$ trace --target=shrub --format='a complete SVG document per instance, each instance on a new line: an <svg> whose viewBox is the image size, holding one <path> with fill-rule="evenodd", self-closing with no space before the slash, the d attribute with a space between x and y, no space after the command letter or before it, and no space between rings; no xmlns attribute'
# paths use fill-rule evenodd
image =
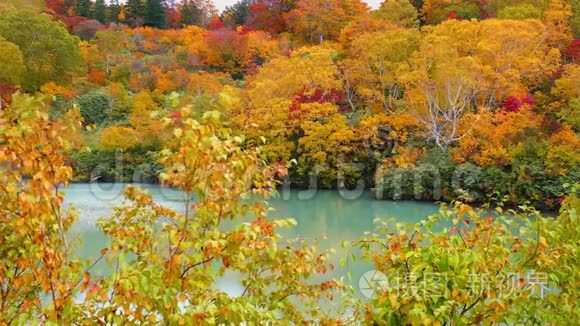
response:
<svg viewBox="0 0 580 326"><path fill-rule="evenodd" d="M74 173L75 181L84 182L90 181L105 182L125 182L148 183L159 183L158 175L161 168L156 159L156 153L150 151L146 148L137 146L125 152L121 151L93 149L89 151L84 151L76 152L71 154L71 163Z"/></svg>
<svg viewBox="0 0 580 326"><path fill-rule="evenodd" d="M580 225L577 214L580 207L580 200L573 193L566 200L558 218L544 217L523 204L521 214L511 213L504 214L502 209L497 210L498 217L491 217L486 209L476 210L466 205L458 203L450 208L443 207L441 212L415 225L405 225L392 220L380 223L376 232L355 243L353 247L364 250L363 260L373 262L377 271L386 276L370 284L376 290L370 302L355 301L350 305L357 307L353 316L361 316L368 324L381 325L429 325L546 324L569 325L580 317L578 305L579 288L577 283L580 273L577 267L578 247L577 242L580 235Z"/></svg>
<svg viewBox="0 0 580 326"><path fill-rule="evenodd" d="M83 119L85 124L101 124L107 119L110 109L111 102L109 97L103 93L97 92L92 92L78 97L77 102L80 108Z"/></svg>
<svg viewBox="0 0 580 326"><path fill-rule="evenodd" d="M86 20L73 27L73 32L77 35L83 40L89 40L93 38L98 31L102 30L106 27L97 20Z"/></svg>

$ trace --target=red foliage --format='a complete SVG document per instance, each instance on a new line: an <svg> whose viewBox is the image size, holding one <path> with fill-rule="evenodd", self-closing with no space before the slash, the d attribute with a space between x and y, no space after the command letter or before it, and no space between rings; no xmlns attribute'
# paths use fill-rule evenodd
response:
<svg viewBox="0 0 580 326"><path fill-rule="evenodd" d="M169 6L166 10L166 16L167 26L170 28L175 28L175 29L180 27L181 19L181 12L175 7Z"/></svg>
<svg viewBox="0 0 580 326"><path fill-rule="evenodd" d="M78 25L83 22L90 20L86 18L81 16L64 16L60 15L56 17L65 24L69 31L72 31L74 27Z"/></svg>
<svg viewBox="0 0 580 326"><path fill-rule="evenodd" d="M459 20L459 17L456 11L453 11L449 12L449 13L446 18L448 20Z"/></svg>
<svg viewBox="0 0 580 326"><path fill-rule="evenodd" d="M96 20L86 20L79 23L75 26L73 26L72 31L82 39L84 40L88 40L94 37L95 34L99 31L105 29L105 26Z"/></svg>
<svg viewBox="0 0 580 326"><path fill-rule="evenodd" d="M286 23L283 17L283 10L281 0L257 0L250 5L249 9L249 13L246 25L244 25L244 30L263 30L273 34L278 34L283 32L287 29Z"/></svg>
<svg viewBox="0 0 580 326"><path fill-rule="evenodd" d="M536 99L532 96L534 95L528 93L525 97L522 98L522 103L523 105L527 105L531 107L535 107L537 103Z"/></svg>
<svg viewBox="0 0 580 326"><path fill-rule="evenodd" d="M182 118L181 112L179 111L175 111L170 114L170 119L174 120L175 121L180 121Z"/></svg>
<svg viewBox="0 0 580 326"><path fill-rule="evenodd" d="M489 6L489 0L481 0L477 1L477 5L478 5L481 16L482 19L491 18L493 17L493 14L488 10Z"/></svg>
<svg viewBox="0 0 580 326"><path fill-rule="evenodd" d="M208 54L206 59L206 63L213 66L227 66L234 70L244 69L249 62L247 62L248 56L248 45L246 35L224 28L223 29L208 31L206 38L206 42L208 50Z"/></svg>
<svg viewBox="0 0 580 326"><path fill-rule="evenodd" d="M17 90L17 88L13 86L5 84L0 83L0 107L3 107L2 102L10 103L12 98L12 96Z"/></svg>
<svg viewBox="0 0 580 326"><path fill-rule="evenodd" d="M225 26L219 17L215 17L213 18L212 18L207 27L208 30L217 30L224 29L225 27Z"/></svg>
<svg viewBox="0 0 580 326"><path fill-rule="evenodd" d="M246 75L251 76L256 75L259 71L260 66L259 65L255 63L251 63L246 70Z"/></svg>
<svg viewBox="0 0 580 326"><path fill-rule="evenodd" d="M552 118L547 115L543 115L542 120L542 129L546 132L550 134L557 132L562 126L558 121Z"/></svg>
<svg viewBox="0 0 580 326"><path fill-rule="evenodd" d="M296 95L292 104L289 108L291 112L296 112L301 110L301 104L314 103L332 103L336 104L343 110L347 109L346 100L346 93L336 90L332 90L328 92L318 89L313 92L308 92L307 93L305 89Z"/></svg>
<svg viewBox="0 0 580 326"><path fill-rule="evenodd" d="M576 62L580 57L580 39L575 39L571 44L565 51L566 57L570 59L572 62Z"/></svg>
<svg viewBox="0 0 580 326"><path fill-rule="evenodd" d="M45 0L47 11L51 12L58 15L66 15L67 11L67 7L64 0Z"/></svg>
<svg viewBox="0 0 580 326"><path fill-rule="evenodd" d="M508 96L504 101L502 105L503 110L507 112L519 112L522 106L526 105L531 107L535 107L537 103L535 99L530 93L525 96L520 98L516 96Z"/></svg>

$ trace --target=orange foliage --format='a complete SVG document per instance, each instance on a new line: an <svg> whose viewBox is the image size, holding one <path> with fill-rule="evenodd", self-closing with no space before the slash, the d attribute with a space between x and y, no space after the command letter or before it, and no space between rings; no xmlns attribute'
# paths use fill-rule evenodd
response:
<svg viewBox="0 0 580 326"><path fill-rule="evenodd" d="M59 85L53 82L49 82L41 87L41 91L42 93L54 96L61 96L67 99L71 99L75 97L76 95L76 91L67 88Z"/></svg>
<svg viewBox="0 0 580 326"><path fill-rule="evenodd" d="M160 91L164 93L172 92L175 88L172 81L165 75L162 76L158 77L157 82L156 88Z"/></svg>
<svg viewBox="0 0 580 326"><path fill-rule="evenodd" d="M191 74L189 76L189 83L187 87L188 91L195 95L209 94L214 96L219 94L222 90L223 86L217 78L213 75L203 72L199 73Z"/></svg>
<svg viewBox="0 0 580 326"><path fill-rule="evenodd" d="M424 151L422 148L404 147L398 147L397 150L397 155L390 157L385 159L382 164L382 168L386 168L390 169L397 168L403 168L407 169L415 166L418 160Z"/></svg>
<svg viewBox="0 0 580 326"><path fill-rule="evenodd" d="M346 27L341 30L339 40L341 44L348 48L351 44L353 40L359 37L364 34L368 33L379 32L385 32L395 30L399 28L396 24L390 22L382 19L378 19L371 16L362 16L356 20L349 23Z"/></svg>
<svg viewBox="0 0 580 326"><path fill-rule="evenodd" d="M463 163L467 161L471 161L481 166L488 167L503 167L511 163L510 161L522 146L525 139L525 131L528 129L539 129L541 126L541 118L534 113L530 107L525 106L518 112L506 112L494 113L489 111L478 114L474 114L466 118L462 127L466 129L471 127L473 121L478 121L473 126L473 130L459 141L459 146L453 149L453 159L459 163Z"/></svg>
<svg viewBox="0 0 580 326"><path fill-rule="evenodd" d="M88 81L102 86L105 85L106 81L106 74L104 71L96 69L90 69L92 70L88 73L87 78Z"/></svg>

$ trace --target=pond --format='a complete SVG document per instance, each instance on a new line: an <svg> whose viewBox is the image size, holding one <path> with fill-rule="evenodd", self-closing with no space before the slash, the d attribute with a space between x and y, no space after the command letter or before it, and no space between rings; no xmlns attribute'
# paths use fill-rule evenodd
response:
<svg viewBox="0 0 580 326"><path fill-rule="evenodd" d="M356 263L341 268L338 263L341 258L347 258L348 253L340 247L340 242L358 240L365 232L373 230L375 218L385 219L392 217L404 222L415 223L438 211L438 205L434 203L409 201L379 201L374 199L372 192L365 191L355 195L334 190L303 191L297 190L281 190L279 196L269 201L270 205L276 210L269 217L274 218L293 218L298 222L294 228L280 231L283 236L289 238L299 237L317 241L321 249L336 249L330 262L336 267L327 277L332 278L346 277L348 271L352 277L352 285L356 289L361 276L366 272L373 269L371 264ZM74 206L80 213L79 221L73 226L73 232L80 235L82 242L81 254L85 257L98 257L100 250L107 246L106 239L96 226L97 220L110 215L113 207L120 205L123 200L123 191L127 184L120 184L91 183L89 184L73 184L65 189L65 204ZM159 204L179 210L183 207L181 194L177 191L157 185L141 184L140 187L148 190ZM240 294L242 290L235 275L227 275L216 284L221 289L232 295ZM93 273L106 273L108 267L104 263L97 266Z"/></svg>

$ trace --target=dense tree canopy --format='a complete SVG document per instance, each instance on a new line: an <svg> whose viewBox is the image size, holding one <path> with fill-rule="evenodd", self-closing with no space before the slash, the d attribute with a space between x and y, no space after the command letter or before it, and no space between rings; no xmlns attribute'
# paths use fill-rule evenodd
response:
<svg viewBox="0 0 580 326"><path fill-rule="evenodd" d="M452 0L386 0L374 11L361 0L241 0L219 15L211 0L46 1L46 7L34 1L11 0L0 5L0 324L271 324L285 323L334 325L343 323L383 325L504 324L572 324L578 317L577 219L580 172L579 1L553 0L466 1ZM392 287L363 303L345 290L349 285L327 278L331 257L303 239L283 239L278 231L294 224L293 220L270 220L268 201L281 184L303 188L331 188L346 191L369 189L376 199L409 199L447 202L439 213L416 225L382 224L358 242L343 245L395 281L403 273L410 284L422 283L428 291L442 291L436 296L420 296ZM183 208L164 207L139 187L127 187L124 202L98 224L109 242L96 258L83 260L70 230L78 214L65 203L61 189L73 181L159 183L183 193ZM542 300L522 290L531 290L530 272L546 273L554 289ZM243 293L233 297L214 285L226 273L238 274ZM494 284L486 294L474 292L469 283L473 274L486 274ZM97 262L110 265L111 275L92 273ZM450 283L426 278L432 273L449 273ZM515 286L513 298L498 295L509 283ZM534 208L561 212L544 219ZM340 296L345 313L336 302L322 303ZM470 202L483 206L483 211L470 208Z"/></svg>
<svg viewBox="0 0 580 326"><path fill-rule="evenodd" d="M63 82L69 80L74 72L79 72L82 68L82 57L78 46L79 40L74 36L70 35L62 24L54 22L49 15L33 15L24 11L0 15L0 36L6 40L18 46L23 57L26 71L21 81L22 87L30 91L38 90L42 84L52 81Z"/></svg>

